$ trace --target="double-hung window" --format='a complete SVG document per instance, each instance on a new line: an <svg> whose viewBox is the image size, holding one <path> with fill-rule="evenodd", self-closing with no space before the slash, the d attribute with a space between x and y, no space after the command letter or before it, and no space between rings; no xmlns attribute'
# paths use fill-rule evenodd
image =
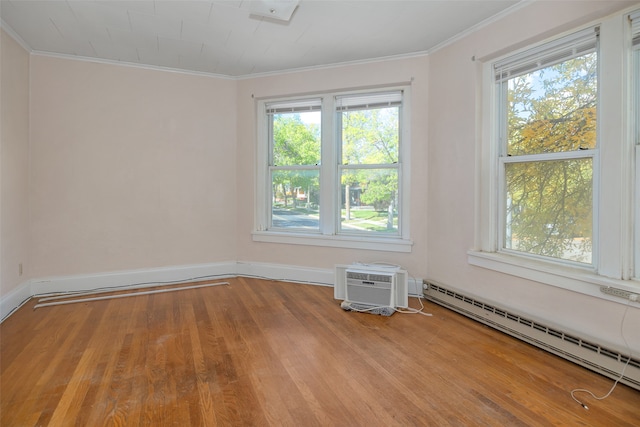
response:
<svg viewBox="0 0 640 427"><path fill-rule="evenodd" d="M596 25L493 61L484 61L483 113L484 125L478 160L477 215L475 248L467 253L470 264L594 296L608 298L602 290L610 287L637 292L640 241L640 148L640 26L639 13L630 15L615 15L604 18Z"/></svg>
<svg viewBox="0 0 640 427"><path fill-rule="evenodd" d="M598 74L597 30L589 29L523 54L508 58L494 65L496 91L498 154L498 234L499 250L570 263L592 265L595 247L594 216L595 196L594 175L597 171Z"/></svg>
<svg viewBox="0 0 640 427"><path fill-rule="evenodd" d="M407 116L406 107L407 88L343 93L325 93L312 97L258 101L258 148L256 229L253 240L409 252L411 244L408 236L408 181L403 169L403 160L408 157Z"/></svg>
<svg viewBox="0 0 640 427"><path fill-rule="evenodd" d="M398 213L399 197L399 154L401 103L402 99L400 91L375 95L355 96L349 95L336 97L336 106L338 123L340 159L339 164L339 176L340 190L344 192L341 202L341 219L339 223L339 231L343 233L358 233L371 234L386 233L392 235L399 235Z"/></svg>
<svg viewBox="0 0 640 427"><path fill-rule="evenodd" d="M319 187L321 156L321 99L311 99L292 102L267 104L266 109L268 127L269 153L268 167L270 190L269 228L275 230L292 230L314 232L319 232Z"/></svg>

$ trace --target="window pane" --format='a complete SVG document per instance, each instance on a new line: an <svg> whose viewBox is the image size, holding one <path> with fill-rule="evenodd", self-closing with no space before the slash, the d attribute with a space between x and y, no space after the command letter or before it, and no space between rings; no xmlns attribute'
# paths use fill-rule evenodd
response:
<svg viewBox="0 0 640 427"><path fill-rule="evenodd" d="M591 53L555 65L537 70L508 80L507 87L507 154L511 156L533 154L561 152L591 149L596 148L597 64L597 53Z"/></svg>
<svg viewBox="0 0 640 427"><path fill-rule="evenodd" d="M537 162L510 163L506 164L506 191L505 248L545 256L585 263L592 263L592 187L592 179L593 163L591 158Z"/></svg>
<svg viewBox="0 0 640 427"><path fill-rule="evenodd" d="M342 171L341 177L342 189L341 223L339 228L343 231L355 232L398 233L398 174L397 169L350 169Z"/></svg>
<svg viewBox="0 0 640 427"><path fill-rule="evenodd" d="M311 112L297 112L291 113L273 114L273 127L272 131L273 139L273 152L272 165L277 166L308 165L315 165L320 164L320 148L321 144L320 123L321 114L319 110Z"/></svg>
<svg viewBox="0 0 640 427"><path fill-rule="evenodd" d="M294 228L319 231L319 169L311 170L273 170L271 175L272 201L272 227L281 228Z"/></svg>
<svg viewBox="0 0 640 427"><path fill-rule="evenodd" d="M342 157L342 164L348 165L363 164L390 164L398 162L399 135L399 107L388 107L390 108L369 109L340 112L342 127L341 131L342 139L341 143Z"/></svg>

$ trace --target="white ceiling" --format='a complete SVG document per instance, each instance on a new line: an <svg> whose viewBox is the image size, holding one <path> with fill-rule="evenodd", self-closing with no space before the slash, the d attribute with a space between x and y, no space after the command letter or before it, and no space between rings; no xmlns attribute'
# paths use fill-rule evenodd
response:
<svg viewBox="0 0 640 427"><path fill-rule="evenodd" d="M181 1L159 0L128 1L54 0L43 1L23 0L0 0L0 14L3 28L21 40L31 52L59 54L237 77L381 58L424 53L515 5L520 0L301 0L289 24L251 16L252 0L211 0Z"/></svg>

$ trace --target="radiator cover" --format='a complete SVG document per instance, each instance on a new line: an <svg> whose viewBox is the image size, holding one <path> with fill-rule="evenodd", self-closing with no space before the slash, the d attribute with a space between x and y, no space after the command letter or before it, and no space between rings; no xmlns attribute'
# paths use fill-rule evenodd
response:
<svg viewBox="0 0 640 427"><path fill-rule="evenodd" d="M457 312L566 359L610 378L617 380L624 368L624 375L620 382L640 391L640 360L633 358L576 336L529 319L508 311L456 292L434 283L428 283L428 288L425 292L425 298L435 303L453 310Z"/></svg>

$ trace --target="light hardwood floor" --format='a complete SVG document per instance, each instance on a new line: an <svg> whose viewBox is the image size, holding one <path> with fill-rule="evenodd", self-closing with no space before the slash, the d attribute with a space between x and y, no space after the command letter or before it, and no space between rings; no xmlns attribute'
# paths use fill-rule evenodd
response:
<svg viewBox="0 0 640 427"><path fill-rule="evenodd" d="M242 278L236 278L226 285L167 293L33 309L33 299L0 325L1 401L0 426L97 426L104 425L127 426L383 426L636 426L640 425L640 392L620 384L608 399L599 402L585 395L579 395L591 409L585 410L570 398L572 388L588 388L598 395L606 394L613 381L426 301L425 308L433 317L397 313L390 317L342 311L331 288Z"/></svg>

